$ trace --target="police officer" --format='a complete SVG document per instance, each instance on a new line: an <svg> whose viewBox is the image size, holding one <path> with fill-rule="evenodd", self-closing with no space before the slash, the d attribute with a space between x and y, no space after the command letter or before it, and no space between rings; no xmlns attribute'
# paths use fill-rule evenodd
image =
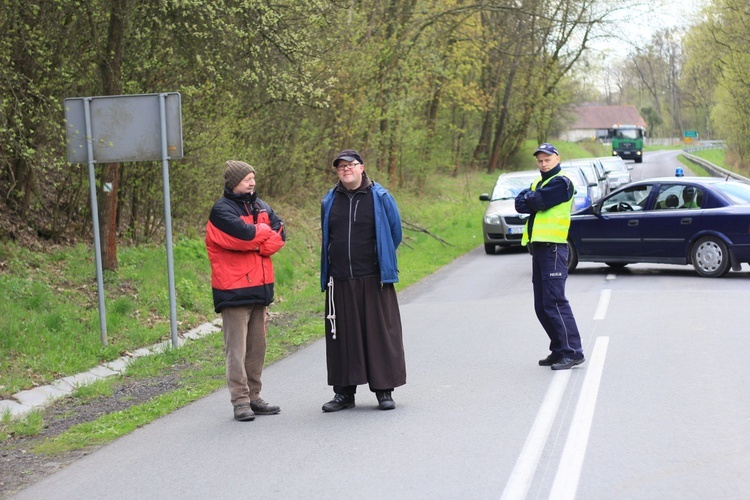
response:
<svg viewBox="0 0 750 500"><path fill-rule="evenodd" d="M696 191L695 187L691 186L687 186L683 188L682 194L683 202L680 208L700 208L700 206L695 199Z"/></svg>
<svg viewBox="0 0 750 500"><path fill-rule="evenodd" d="M567 241L574 187L571 181L561 170L559 152L552 144L542 143L534 153L542 176L533 181L530 187L519 193L514 202L517 212L530 214L524 229L522 244L528 245L532 254L534 302L535 312L550 341L550 354L538 362L540 366L549 366L554 370L568 369L585 362L579 333L573 313L565 294L565 285L567 277L568 248Z"/></svg>

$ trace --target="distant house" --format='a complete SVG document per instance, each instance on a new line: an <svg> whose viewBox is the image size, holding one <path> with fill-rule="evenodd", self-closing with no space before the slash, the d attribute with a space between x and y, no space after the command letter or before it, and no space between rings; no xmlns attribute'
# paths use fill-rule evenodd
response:
<svg viewBox="0 0 750 500"><path fill-rule="evenodd" d="M636 107L631 105L613 106L585 105L571 109L573 121L567 130L563 131L560 135L561 140L574 142L584 140L606 139L609 135L608 130L617 124L629 124L646 127L646 123L639 113Z"/></svg>

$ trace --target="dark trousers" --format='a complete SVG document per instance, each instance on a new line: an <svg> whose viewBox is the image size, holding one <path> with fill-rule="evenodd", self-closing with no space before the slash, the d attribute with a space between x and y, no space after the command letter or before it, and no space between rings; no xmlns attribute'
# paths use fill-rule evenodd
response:
<svg viewBox="0 0 750 500"><path fill-rule="evenodd" d="M550 351L555 354L573 359L580 359L584 357L578 328L569 303L565 295L565 287L567 276L568 249L567 244L546 243L532 243L534 305L536 314L542 326L550 339Z"/></svg>

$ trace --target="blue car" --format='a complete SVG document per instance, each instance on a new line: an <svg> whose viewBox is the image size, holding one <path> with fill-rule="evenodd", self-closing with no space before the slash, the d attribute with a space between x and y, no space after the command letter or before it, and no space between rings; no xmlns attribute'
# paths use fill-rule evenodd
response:
<svg viewBox="0 0 750 500"><path fill-rule="evenodd" d="M575 188L573 202L570 212L576 212L590 206L595 198L594 190L596 185L595 181L589 182L586 177L583 171L580 167L571 165L561 165L571 180Z"/></svg>
<svg viewBox="0 0 750 500"><path fill-rule="evenodd" d="M693 265L698 275L706 277L722 277L732 269L739 271L742 263L750 263L750 184L721 178L668 177L643 180L626 185L597 201L587 208L573 214L569 234L570 255L568 269L573 272L579 262L603 262L614 268L621 268L630 263L659 263Z"/></svg>

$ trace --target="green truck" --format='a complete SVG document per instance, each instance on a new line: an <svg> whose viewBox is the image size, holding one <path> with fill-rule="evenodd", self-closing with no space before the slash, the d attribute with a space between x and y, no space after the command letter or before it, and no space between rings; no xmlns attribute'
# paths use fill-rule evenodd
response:
<svg viewBox="0 0 750 500"><path fill-rule="evenodd" d="M637 163L641 163L643 159L643 142L646 135L646 131L645 127L633 125L618 125L613 126L610 130L612 141L612 156L619 156L624 159L632 159Z"/></svg>

